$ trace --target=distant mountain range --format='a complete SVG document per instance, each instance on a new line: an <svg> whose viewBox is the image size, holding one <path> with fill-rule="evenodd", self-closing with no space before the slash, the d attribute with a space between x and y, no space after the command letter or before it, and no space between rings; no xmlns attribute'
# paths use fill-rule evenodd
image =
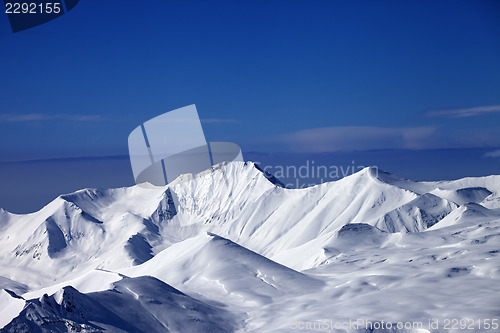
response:
<svg viewBox="0 0 500 333"><path fill-rule="evenodd" d="M500 175L435 182L412 182L370 166L339 180L301 189L286 189L276 179L251 162L232 162L194 177L185 174L166 187L134 186L107 190L87 189L60 196L35 213L19 215L0 209L0 332L67 332L78 330L93 332L286 332L310 325L332 325L359 320L357 328L332 327L331 331L366 332L368 323L421 323L410 330L402 328L395 332L448 332L444 321L451 318L477 320L500 318L498 295L500 283ZM438 330L429 328L429 320L439 321Z"/></svg>
<svg viewBox="0 0 500 333"><path fill-rule="evenodd" d="M288 187L299 188L336 180L352 174L368 166L375 166L410 179L422 181L451 180L473 176L477 177L500 174L500 147L483 148L416 150L398 150L344 151L321 153L267 152L243 151L245 158L254 162L267 171L273 174ZM40 157L35 160L24 160L20 157L5 155L0 162L0 207L15 213L31 213L40 209L47 203L62 193L68 193L83 188L93 187L100 188L116 188L135 184L131 169L130 159L128 155L55 158ZM310 171L296 176L293 171L305 170ZM324 168L328 170L325 175Z"/></svg>

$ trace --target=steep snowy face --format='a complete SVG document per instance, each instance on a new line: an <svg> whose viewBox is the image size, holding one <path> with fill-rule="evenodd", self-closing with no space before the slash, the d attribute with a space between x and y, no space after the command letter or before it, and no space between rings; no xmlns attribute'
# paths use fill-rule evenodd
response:
<svg viewBox="0 0 500 333"><path fill-rule="evenodd" d="M8 219L2 223L3 230L0 234L0 262L4 263L9 262L28 269L11 269L2 275L19 282L34 284L33 280L41 286L66 276L78 275L90 268L100 267L115 268L143 262L151 257L150 251L152 243L161 241L157 221L153 218L159 214L166 218L172 218L174 206L167 188L145 189L138 186L113 190L83 190L67 195L60 196L36 213L25 215L8 215Z"/></svg>
<svg viewBox="0 0 500 333"><path fill-rule="evenodd" d="M337 182L328 183L304 189L286 189L268 181L265 175L252 164L232 163L225 168L190 181L186 181L172 187L179 200L179 210L178 219L182 221L181 225L190 224L191 229L210 231L228 238L266 255L271 255L289 248L298 246L340 228L347 223L364 222L375 224L378 218L418 197L416 193L387 184L378 180L371 169L367 169ZM392 229L399 231L402 227L396 226Z"/></svg>
<svg viewBox="0 0 500 333"><path fill-rule="evenodd" d="M324 283L307 275L288 268L222 237L212 234L204 234L176 243L159 253L149 261L141 265L121 271L126 276L136 276L151 275L165 282L169 282L178 285L183 285L190 290L200 292L209 297L215 297L219 292L228 296L226 302L242 305L263 305L271 302L275 299L291 293L299 294L321 289Z"/></svg>
<svg viewBox="0 0 500 333"><path fill-rule="evenodd" d="M105 330L124 332L198 332L202 333L211 331L224 332L232 332L242 326L242 320L238 319L234 314L217 306L210 305L191 297L168 285L152 277L139 277L137 278L125 278L113 284L111 290L83 294L71 286L65 287L56 293L50 296L46 294L38 299L28 300L19 315L4 327L2 332L41 331L40 328L48 332L69 332L73 331L98 332Z"/></svg>
<svg viewBox="0 0 500 333"><path fill-rule="evenodd" d="M364 223L387 232L417 232L455 223L461 219L450 220L447 215L454 216L471 202L487 209L496 207L500 190L498 176L465 179L451 182L419 183L405 180L373 168L366 168L355 174L340 180L303 189L285 189L252 163L235 162L218 166L195 176L184 175L165 187L136 186L109 190L86 189L59 197L38 212L27 215L16 215L0 210L0 260L31 269L35 275L39 275L40 286L65 276L73 277L92 268L115 269L140 264L149 260L157 253L173 244L209 232L219 235L268 257L277 256L281 253L326 239L347 224ZM5 277L23 283L31 282L33 277L21 270L9 270ZM490 211L485 215L496 217Z"/></svg>
<svg viewBox="0 0 500 333"><path fill-rule="evenodd" d="M220 165L196 175L183 175L166 187L142 186L106 190L87 189L60 196L36 213L19 215L0 210L0 330L10 332L25 328L37 331L42 327L62 331L71 328L93 331L180 331L188 325L188 332L225 331L288 331L289 323L284 318L320 319L335 315L338 320L367 317L377 320L396 320L462 317L491 318L498 314L495 306L500 274L498 262L500 231L500 175L440 182L413 182L370 167L338 181L301 189L287 189L252 163L238 162ZM402 307L412 316L406 318Z"/></svg>
<svg viewBox="0 0 500 333"><path fill-rule="evenodd" d="M171 237L183 238L177 233L195 235L202 231L214 232L265 255L271 256L325 236L338 230L348 223L366 223L388 232L416 232L425 230L439 222L459 205L438 194L427 193L437 188L428 182L423 184L404 180L373 168L367 168L355 174L335 182L327 183L304 189L287 189L269 182L264 174L251 163L232 163L224 168L191 180L181 182L171 187L179 199L179 213L176 217L179 222L171 231ZM476 196L476 200L485 194L486 189Z"/></svg>
<svg viewBox="0 0 500 333"><path fill-rule="evenodd" d="M2 313L2 316L0 316L0 328L1 328L8 324L12 318L16 318L23 309L25 305L25 300L21 297L17 296L14 292L3 289L0 289L0 313Z"/></svg>
<svg viewBox="0 0 500 333"><path fill-rule="evenodd" d="M458 205L429 193L426 193L397 208L389 212L377 220L375 226L382 230L390 232L406 231L407 232L416 232L423 231L436 224L452 211L458 207Z"/></svg>

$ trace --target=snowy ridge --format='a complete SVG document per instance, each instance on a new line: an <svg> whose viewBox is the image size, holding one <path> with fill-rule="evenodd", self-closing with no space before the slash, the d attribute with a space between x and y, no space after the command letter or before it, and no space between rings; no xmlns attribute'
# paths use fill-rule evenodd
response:
<svg viewBox="0 0 500 333"><path fill-rule="evenodd" d="M201 332L210 328L216 331L287 331L286 318L317 320L335 315L337 319L363 317L390 321L464 316L465 312L453 304L465 304L472 317L492 318L500 315L500 311L491 297L500 278L498 260L500 233L500 175L440 182L412 182L373 168L367 168L340 180L303 189L287 189L252 163L235 162L220 165L195 176L185 174L165 187L139 186L107 190L87 189L60 196L39 211L19 216L0 209L0 308L14 309L0 314L0 330L13 331L44 326L63 332L77 327L92 331L162 331ZM391 305L379 303L395 290L404 294L420 295L424 289L432 295L411 305L396 297ZM466 300L455 292L459 288L473 295L463 284L481 286L481 303L476 296ZM148 320L136 321L132 315L110 305L120 301ZM68 312L68 298L75 308ZM403 307L409 311L406 315L397 310ZM444 312L438 304L448 304Z"/></svg>
<svg viewBox="0 0 500 333"><path fill-rule="evenodd" d="M214 292L227 294L227 301L238 303L260 305L272 302L273 299L291 292L297 293L317 290L322 286L323 282L279 264L224 238L211 234L205 234L175 244L161 252L152 259L142 265L123 271L127 276L136 276L151 275L163 281L169 281L177 285L183 285L190 290L209 296Z"/></svg>
<svg viewBox="0 0 500 333"><path fill-rule="evenodd" d="M220 332L232 332L241 325L241 321L233 314L226 310L199 301L152 277L140 277L138 278L124 278L112 285L112 289L105 291L83 294L71 286L65 287L55 294L50 296L46 294L38 299L29 300L16 318L4 327L3 331L9 332L30 331L35 331L40 327L47 331L80 331L99 332L108 329L130 332L146 331L151 332L206 332L213 330Z"/></svg>

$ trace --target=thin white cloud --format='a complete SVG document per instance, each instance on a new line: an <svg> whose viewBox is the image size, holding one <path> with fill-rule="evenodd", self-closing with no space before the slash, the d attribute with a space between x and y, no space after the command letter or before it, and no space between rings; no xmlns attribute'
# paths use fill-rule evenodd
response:
<svg viewBox="0 0 500 333"><path fill-rule="evenodd" d="M46 119L46 115L38 114L20 114L22 115L16 114L0 114L0 120L2 121L17 122L24 122L31 121L44 120Z"/></svg>
<svg viewBox="0 0 500 333"><path fill-rule="evenodd" d="M423 149L430 145L430 139L437 129L433 127L389 128L365 126L352 126L350 127L328 127L303 130L282 135L277 140L287 145L291 149L295 151L310 152L324 152L358 150L387 149Z"/></svg>
<svg viewBox="0 0 500 333"><path fill-rule="evenodd" d="M468 108L441 109L429 110L426 113L427 116L432 117L457 118L476 116L500 112L500 105L493 105L489 106L483 106Z"/></svg>
<svg viewBox="0 0 500 333"><path fill-rule="evenodd" d="M494 151L488 152L483 156L486 157L491 157L495 158L500 157L500 150L496 150Z"/></svg>
<svg viewBox="0 0 500 333"><path fill-rule="evenodd" d="M329 127L309 129L283 134L268 141L268 143L280 149L290 150L298 152L323 152L388 149L437 149L490 147L495 148L500 146L500 132L493 130L445 130L434 127L414 127L398 128L363 126L352 126L348 127Z"/></svg>
<svg viewBox="0 0 500 333"><path fill-rule="evenodd" d="M75 115L53 114L43 114L39 113L23 114L7 113L9 114L0 114L0 121L11 122L29 122L36 121L57 120L57 119L61 120L85 122L86 121L97 121L101 120L101 115Z"/></svg>

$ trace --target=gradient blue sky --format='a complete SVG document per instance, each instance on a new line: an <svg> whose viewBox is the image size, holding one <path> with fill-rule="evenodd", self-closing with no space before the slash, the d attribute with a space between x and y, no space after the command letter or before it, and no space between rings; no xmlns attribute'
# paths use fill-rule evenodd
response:
<svg viewBox="0 0 500 333"><path fill-rule="evenodd" d="M196 103L208 141L230 141L240 144L244 151L309 151L318 152L342 150L500 147L500 1L180 1L82 0L72 11L49 23L15 34L11 33L6 15L0 15L1 66L0 83L0 161L57 157L119 155L127 154L127 137L131 130L144 121L169 110Z"/></svg>

